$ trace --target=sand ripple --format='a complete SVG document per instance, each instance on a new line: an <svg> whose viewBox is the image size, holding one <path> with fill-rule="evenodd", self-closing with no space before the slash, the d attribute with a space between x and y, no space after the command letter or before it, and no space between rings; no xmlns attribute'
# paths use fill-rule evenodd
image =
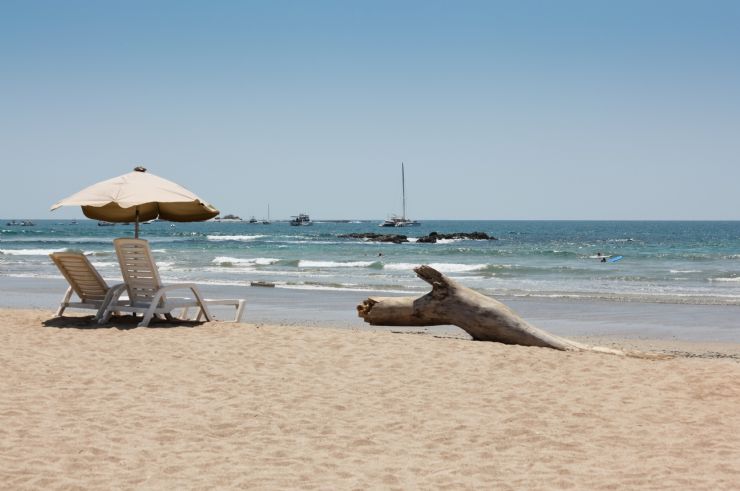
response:
<svg viewBox="0 0 740 491"><path fill-rule="evenodd" d="M3 488L174 489L237 487L259 489L732 489L740 482L740 363L724 360L686 359L650 361L587 353L579 354L415 335L314 328L211 324L191 328L89 329L42 327L49 312L0 310L0 479Z"/></svg>

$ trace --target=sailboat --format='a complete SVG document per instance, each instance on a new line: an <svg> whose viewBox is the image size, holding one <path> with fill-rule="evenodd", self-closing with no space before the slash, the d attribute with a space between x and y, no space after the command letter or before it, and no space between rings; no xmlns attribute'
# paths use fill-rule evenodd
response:
<svg viewBox="0 0 740 491"><path fill-rule="evenodd" d="M270 206L268 203L267 210L267 219L264 219L260 222L263 224L271 224L270 217Z"/></svg>
<svg viewBox="0 0 740 491"><path fill-rule="evenodd" d="M402 161L401 171L402 169L402 200L403 212L401 218L395 215L381 223L379 226L384 227L399 227L418 226L421 224L417 221L408 219L406 216L406 207L405 184L405 176L404 165Z"/></svg>

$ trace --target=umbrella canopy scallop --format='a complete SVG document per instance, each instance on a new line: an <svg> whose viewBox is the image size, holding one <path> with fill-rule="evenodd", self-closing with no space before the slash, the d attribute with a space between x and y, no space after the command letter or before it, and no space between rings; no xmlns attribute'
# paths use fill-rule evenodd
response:
<svg viewBox="0 0 740 491"><path fill-rule="evenodd" d="M219 211L188 190L170 181L149 173L144 168L138 167L134 171L90 186L54 204L50 209L54 210L62 206L81 206L83 214L88 218L111 222L131 222L146 221L158 218L176 222L204 221L217 216Z"/></svg>

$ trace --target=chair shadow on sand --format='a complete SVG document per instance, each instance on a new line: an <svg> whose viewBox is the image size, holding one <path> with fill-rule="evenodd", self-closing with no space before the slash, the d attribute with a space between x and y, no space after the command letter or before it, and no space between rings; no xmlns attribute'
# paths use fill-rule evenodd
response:
<svg viewBox="0 0 740 491"><path fill-rule="evenodd" d="M83 316L64 316L56 317L43 321L43 326L64 329L78 329L82 330L109 329L128 330L137 328L141 318L130 315L121 315L111 316L110 320L106 323L101 325L95 320L94 315L87 315ZM205 323L205 321L187 320L174 318L170 319L162 319L155 317L147 328L191 328L199 326Z"/></svg>

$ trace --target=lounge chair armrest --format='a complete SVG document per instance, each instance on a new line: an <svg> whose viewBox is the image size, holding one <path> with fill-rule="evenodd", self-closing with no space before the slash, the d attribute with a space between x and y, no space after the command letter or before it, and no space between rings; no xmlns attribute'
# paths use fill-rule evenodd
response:
<svg viewBox="0 0 740 491"><path fill-rule="evenodd" d="M206 304L198 286L194 283L178 283L161 287L155 294L152 300L154 305L158 304L165 292L178 289L190 289L196 298L201 310L207 321L213 320L212 316Z"/></svg>
<svg viewBox="0 0 740 491"><path fill-rule="evenodd" d="M199 291L198 286L194 283L178 283L174 284L170 284L162 287L157 292L165 292L178 289L188 289L192 290L194 289Z"/></svg>
<svg viewBox="0 0 740 491"><path fill-rule="evenodd" d="M116 293L120 290L124 290L126 288L126 284L124 283L116 283L118 284L111 285L110 290L115 291Z"/></svg>
<svg viewBox="0 0 740 491"><path fill-rule="evenodd" d="M236 309L234 318L231 322L241 322L246 303L245 299L204 299L204 302L209 305L219 305L232 306Z"/></svg>

